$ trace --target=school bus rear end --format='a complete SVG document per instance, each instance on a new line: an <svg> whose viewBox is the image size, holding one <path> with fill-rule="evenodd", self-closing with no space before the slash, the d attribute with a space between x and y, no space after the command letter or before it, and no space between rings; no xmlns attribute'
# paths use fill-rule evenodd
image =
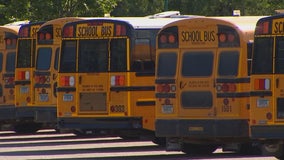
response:
<svg viewBox="0 0 284 160"><path fill-rule="evenodd" d="M15 64L16 50L18 35L18 33L20 26L0 26L0 72L1 70L0 79L1 80L0 85L0 129L7 130L11 130L15 121L15 107L14 103L15 97L14 81L15 75Z"/></svg>
<svg viewBox="0 0 284 160"><path fill-rule="evenodd" d="M218 147L222 146L226 149L236 149L239 144L249 142L249 81L250 83L248 68L250 61L248 55L249 50L253 37L253 31L255 23L261 17L241 19L245 17L217 17L210 18L197 18L186 20L181 20L175 23L170 24L160 31L157 37L158 45L157 51L156 94L156 136L167 138L167 150L181 150L187 153L211 153ZM251 24L246 24L246 22L251 22Z"/></svg>

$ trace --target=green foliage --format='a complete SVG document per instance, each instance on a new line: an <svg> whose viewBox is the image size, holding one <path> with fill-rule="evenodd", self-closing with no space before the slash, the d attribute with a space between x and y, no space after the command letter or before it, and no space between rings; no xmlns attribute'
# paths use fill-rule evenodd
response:
<svg viewBox="0 0 284 160"><path fill-rule="evenodd" d="M241 11L241 15L273 15L277 9L284 9L284 0L209 0L211 1L205 0L0 0L0 24L4 24L16 21L22 20L41 21L45 21L61 17L72 16L82 16L95 17L104 16L104 14L109 13L113 16L144 16L151 15L168 10L177 10L184 14L212 16L227 16L232 15L233 10L237 9Z"/></svg>

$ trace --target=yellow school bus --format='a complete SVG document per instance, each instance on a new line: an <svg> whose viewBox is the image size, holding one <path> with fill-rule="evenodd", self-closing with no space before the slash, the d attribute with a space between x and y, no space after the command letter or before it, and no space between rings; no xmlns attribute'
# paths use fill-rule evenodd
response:
<svg viewBox="0 0 284 160"><path fill-rule="evenodd" d="M10 26L0 26L0 73L1 71L0 78L0 131L3 126L3 130L5 130L7 126L9 130L12 123L13 125L15 118L15 107L14 103L15 95L14 85L15 65L16 50L18 35L18 33L20 26L8 25Z"/></svg>
<svg viewBox="0 0 284 160"><path fill-rule="evenodd" d="M283 82L284 78L283 74L284 72L284 56L282 55L284 50L283 43L284 45L284 17L283 14L263 18L258 21L256 26L254 39L255 41L254 46L251 80L251 106L250 104L251 111L250 115L251 137L254 139L259 140L264 155L273 155L282 158L284 157L283 149L284 131L284 86Z"/></svg>
<svg viewBox="0 0 284 160"><path fill-rule="evenodd" d="M66 24L63 29L62 47L60 56L58 94L58 124L60 129L70 129L79 134L94 134L99 133L114 134L127 137L147 133L154 135L155 105L154 88L155 54L155 38L156 34L161 27L166 24L176 20L179 18L157 18L141 17L133 18L101 18L70 23Z"/></svg>
<svg viewBox="0 0 284 160"><path fill-rule="evenodd" d="M56 99L57 95L56 93L57 81L58 59L60 50L61 38L61 29L65 23L78 20L83 18L73 17L65 17L48 21L44 23L39 26L30 27L30 34L34 34L37 29L36 36L36 44L32 51L36 52L31 55L31 57L34 61L30 61L29 64L30 70L22 69L17 72L19 79L31 79L28 81L18 81L19 85L19 97L16 102L16 117L18 121L17 125L15 127L15 132L35 132L39 129L44 128L56 128L56 105L57 101ZM23 83L29 82L30 87L27 85L23 85ZM30 35L30 38L34 38L34 35ZM23 98L21 92L25 93ZM20 62L21 57L18 57Z"/></svg>
<svg viewBox="0 0 284 160"><path fill-rule="evenodd" d="M253 39L253 34L256 22L261 17L205 17L181 20L170 24L162 28L157 37L157 50L156 77L155 81L156 87L156 136L161 137L166 137L167 150L173 150L182 151L189 154L211 153L218 147L222 147L227 150L237 150L241 151L239 146L247 146L244 144L249 143L249 115L250 73L251 55Z"/></svg>

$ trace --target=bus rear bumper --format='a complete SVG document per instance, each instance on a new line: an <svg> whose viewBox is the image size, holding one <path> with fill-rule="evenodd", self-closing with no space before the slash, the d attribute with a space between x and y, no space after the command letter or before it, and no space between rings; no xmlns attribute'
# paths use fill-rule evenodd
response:
<svg viewBox="0 0 284 160"><path fill-rule="evenodd" d="M13 105L6 105L4 106L0 106L0 121L8 121L15 120L15 106Z"/></svg>
<svg viewBox="0 0 284 160"><path fill-rule="evenodd" d="M256 139L284 139L284 125L260 125L256 126L251 126L251 138Z"/></svg>
<svg viewBox="0 0 284 160"><path fill-rule="evenodd" d="M15 116L16 114L16 119L19 121L28 119L29 120L33 120L34 122L43 123L56 123L57 121L57 110L55 106L39 106L41 107L33 106L29 106L25 107L16 107Z"/></svg>
<svg viewBox="0 0 284 160"><path fill-rule="evenodd" d="M233 137L238 138L245 137L245 138L249 136L249 131L248 120L232 119L209 120L184 119L177 119L169 120L161 119L157 119L155 125L156 136L159 137L173 137L196 138L220 138Z"/></svg>
<svg viewBox="0 0 284 160"><path fill-rule="evenodd" d="M142 118L137 117L119 118L74 118L64 118L60 117L62 118L58 118L58 125L59 129L141 129L142 127Z"/></svg>

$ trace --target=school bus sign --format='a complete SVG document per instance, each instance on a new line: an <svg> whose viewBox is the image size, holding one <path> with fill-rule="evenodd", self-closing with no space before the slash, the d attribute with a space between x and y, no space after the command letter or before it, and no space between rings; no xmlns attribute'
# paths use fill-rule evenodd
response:
<svg viewBox="0 0 284 160"><path fill-rule="evenodd" d="M114 35L114 24L112 23L105 23L89 24L85 23L87 24L78 24L76 28L77 32L76 33L76 37L84 38L88 38L93 37L91 38L98 37L110 37Z"/></svg>

